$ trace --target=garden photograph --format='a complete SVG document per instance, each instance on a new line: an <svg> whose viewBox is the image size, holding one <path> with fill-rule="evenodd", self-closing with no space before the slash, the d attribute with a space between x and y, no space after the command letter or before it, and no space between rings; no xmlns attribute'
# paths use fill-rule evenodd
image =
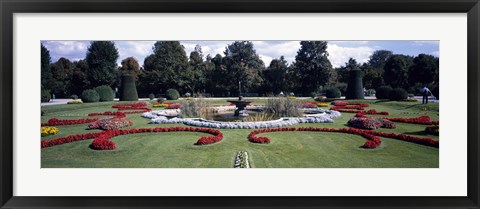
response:
<svg viewBox="0 0 480 209"><path fill-rule="evenodd" d="M431 40L348 41L342 40L240 40L222 41L190 40L186 41L118 40L113 41L81 40L44 40L39 43L41 50L41 98L39 115L41 119L40 130L41 168L439 168L439 146L440 97L439 70L440 66L439 41Z"/></svg>

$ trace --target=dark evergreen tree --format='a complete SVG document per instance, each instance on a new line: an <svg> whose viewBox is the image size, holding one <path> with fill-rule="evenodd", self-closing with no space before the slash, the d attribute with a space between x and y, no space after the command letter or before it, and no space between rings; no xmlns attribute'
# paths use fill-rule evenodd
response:
<svg viewBox="0 0 480 209"><path fill-rule="evenodd" d="M89 85L90 87L90 85L87 78L88 65L86 61L84 60L74 61L73 64L74 66L71 78L70 79L70 86L69 88L72 95L74 94L78 96L80 96L84 89L85 91Z"/></svg>
<svg viewBox="0 0 480 209"><path fill-rule="evenodd" d="M383 77L386 85L389 85L393 88L402 88L407 89L409 84L408 79L408 72L413 63L413 58L409 56L403 55L393 55L385 62Z"/></svg>
<svg viewBox="0 0 480 209"><path fill-rule="evenodd" d="M311 94L309 93L313 92L319 92L322 86L329 82L333 72L332 66L328 58L327 46L327 42L323 41L301 41L300 43L301 47L297 53L295 60L295 67L297 79L298 82L301 82L299 91L305 95Z"/></svg>
<svg viewBox="0 0 480 209"><path fill-rule="evenodd" d="M130 75L123 75L122 77L120 95L120 101L138 101L138 95L135 82L136 80L136 78L134 76Z"/></svg>
<svg viewBox="0 0 480 209"><path fill-rule="evenodd" d="M285 57L281 56L280 59L273 59L270 64L268 68L264 71L264 77L265 81L264 84L265 93L269 93L278 94L283 91L284 92L288 90L287 75L288 71L288 67L287 62L284 58Z"/></svg>
<svg viewBox="0 0 480 209"><path fill-rule="evenodd" d="M41 45L41 84L45 89L49 89L51 88L52 76L51 68L50 67L51 63L51 59L49 50L42 44Z"/></svg>
<svg viewBox="0 0 480 209"><path fill-rule="evenodd" d="M93 88L102 85L107 85L111 86L115 83L118 73L117 60L119 56L118 51L113 41L93 41L87 50L86 59L89 69L87 72L87 77L91 88Z"/></svg>
<svg viewBox="0 0 480 209"><path fill-rule="evenodd" d="M58 61L51 65L51 69L53 80L52 78L51 86L51 90L50 92L55 95L55 98L69 98L71 94L70 90L70 86L71 78L73 75L73 71L74 67L73 63L69 60L63 57L58 60Z"/></svg>
<svg viewBox="0 0 480 209"><path fill-rule="evenodd" d="M433 82L438 82L438 78L439 64L439 59L431 55L423 54L419 54L418 56L413 59L413 64L410 69L409 74L409 80L411 85L418 83L423 84L429 84Z"/></svg>
<svg viewBox="0 0 480 209"><path fill-rule="evenodd" d="M362 78L363 78L363 74L361 70L357 69L353 70L349 70L349 80L346 93L346 99L364 99L364 90Z"/></svg>

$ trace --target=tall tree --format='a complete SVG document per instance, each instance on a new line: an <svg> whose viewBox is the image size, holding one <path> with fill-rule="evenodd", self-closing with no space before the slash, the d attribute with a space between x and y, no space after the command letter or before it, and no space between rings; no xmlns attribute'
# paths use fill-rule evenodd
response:
<svg viewBox="0 0 480 209"><path fill-rule="evenodd" d="M103 85L108 85L112 86L115 82L117 77L117 60L119 56L118 51L113 41L93 41L87 50L86 59L89 69L87 72L87 77L92 87Z"/></svg>
<svg viewBox="0 0 480 209"><path fill-rule="evenodd" d="M90 84L89 83L87 77L88 65L86 61L84 60L80 60L73 63L74 66L71 78L70 79L70 93L75 95L80 96L83 90L87 89Z"/></svg>
<svg viewBox="0 0 480 209"><path fill-rule="evenodd" d="M183 82L182 77L178 76L186 72L188 65L188 60L183 46L177 41L157 41L153 47L153 53L145 58L143 73L140 74L140 78L142 85L141 91L152 92L160 93L165 91L170 88L174 88L178 89L182 87Z"/></svg>
<svg viewBox="0 0 480 209"><path fill-rule="evenodd" d="M128 57L124 59L123 59L121 63L120 72L118 72L122 75L129 75L134 77L138 79L138 76L141 72L141 68L137 60L133 57Z"/></svg>
<svg viewBox="0 0 480 209"><path fill-rule="evenodd" d="M223 62L223 57L219 54L218 54L214 57L207 56L206 62L207 66L207 69L205 77L207 78L206 83L207 92L211 93L215 96L225 96L228 91L227 86L230 82L228 81L227 74L227 69Z"/></svg>
<svg viewBox="0 0 480 209"><path fill-rule="evenodd" d="M284 58L284 56L281 56L280 59L273 59L270 64L268 68L264 71L265 85L265 89L267 93L272 93L277 94L283 91L284 92L288 90L287 82L287 78L288 68L287 62Z"/></svg>
<svg viewBox="0 0 480 209"><path fill-rule="evenodd" d="M225 52L224 51L225 56L222 61L226 65L228 72L228 80L230 81L229 85L231 93L237 93L239 90L239 85L241 85L242 92L251 92L261 85L262 80L262 72L265 68L264 63L254 49L253 43L249 41L237 41L227 46Z"/></svg>
<svg viewBox="0 0 480 209"><path fill-rule="evenodd" d="M329 55L327 51L327 41L301 41L300 43L301 47L297 53L295 60L295 65L296 75L299 82L301 82L301 86L300 91L304 94L308 94L312 92L319 92L322 86L328 83L332 74L333 69L331 64L328 58Z"/></svg>
<svg viewBox="0 0 480 209"><path fill-rule="evenodd" d="M413 58L409 56L403 55L392 55L386 62L384 68L384 72L383 77L386 85L389 85L394 88L398 88L398 87L406 89L408 88L408 72L413 63Z"/></svg>
<svg viewBox="0 0 480 209"><path fill-rule="evenodd" d="M389 58L393 55L392 51L384 50L376 50L378 51L374 51L369 60L368 63L373 69L379 70L379 72L382 72L385 64L388 59Z"/></svg>
<svg viewBox="0 0 480 209"><path fill-rule="evenodd" d="M181 85L185 87L188 92L194 93L198 93L204 91L206 79L205 74L208 68L207 63L204 62L202 49L200 45L196 45L195 50L190 53L189 62L189 66L184 74L182 74L183 79Z"/></svg>
<svg viewBox="0 0 480 209"><path fill-rule="evenodd" d="M418 83L425 85L437 81L438 77L439 62L438 58L435 57L431 55L423 54L419 54L418 56L413 59L413 64L410 69L409 74L409 80L411 85Z"/></svg>
<svg viewBox="0 0 480 209"><path fill-rule="evenodd" d="M56 98L66 98L70 96L70 79L71 79L74 66L72 62L66 58L62 57L58 61L51 65L51 68L53 79L51 91L52 94L55 94Z"/></svg>
<svg viewBox="0 0 480 209"><path fill-rule="evenodd" d="M52 76L51 68L50 67L51 63L51 59L49 50L42 44L41 45L41 83L44 88L49 89L51 88Z"/></svg>

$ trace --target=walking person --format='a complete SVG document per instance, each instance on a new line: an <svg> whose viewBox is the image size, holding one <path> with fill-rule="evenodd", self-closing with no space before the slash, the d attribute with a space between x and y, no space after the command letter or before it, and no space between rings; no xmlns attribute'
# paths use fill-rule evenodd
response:
<svg viewBox="0 0 480 209"><path fill-rule="evenodd" d="M425 85L420 91L423 97L422 98L422 104L428 104L428 98L430 94L431 96L431 92Z"/></svg>

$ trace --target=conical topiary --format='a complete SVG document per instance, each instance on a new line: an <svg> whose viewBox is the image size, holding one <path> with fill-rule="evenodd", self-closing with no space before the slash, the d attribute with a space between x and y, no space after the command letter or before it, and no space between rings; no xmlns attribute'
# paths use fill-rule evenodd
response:
<svg viewBox="0 0 480 209"><path fill-rule="evenodd" d="M120 92L120 101L138 101L138 95L135 82L135 77L130 75L123 75L122 78L122 80Z"/></svg>
<svg viewBox="0 0 480 209"><path fill-rule="evenodd" d="M350 70L349 75L348 84L346 94L346 99L364 99L364 90L362 78L363 78L363 73L359 70Z"/></svg>

